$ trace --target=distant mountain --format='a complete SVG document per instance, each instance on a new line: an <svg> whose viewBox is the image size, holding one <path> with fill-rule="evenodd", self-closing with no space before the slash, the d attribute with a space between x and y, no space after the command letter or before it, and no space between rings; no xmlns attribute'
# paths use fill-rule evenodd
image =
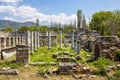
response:
<svg viewBox="0 0 120 80"><path fill-rule="evenodd" d="M0 20L0 28L4 28L10 26L14 27L16 29L20 28L22 26L32 26L36 24L33 22L27 21L29 22L25 22L21 23L23 22L19 22L8 20Z"/></svg>

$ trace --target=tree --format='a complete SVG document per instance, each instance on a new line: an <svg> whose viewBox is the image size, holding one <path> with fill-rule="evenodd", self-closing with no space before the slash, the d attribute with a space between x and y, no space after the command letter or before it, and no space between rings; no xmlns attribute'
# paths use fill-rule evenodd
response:
<svg viewBox="0 0 120 80"><path fill-rule="evenodd" d="M19 30L18 28L18 32L24 32L29 30L30 29L26 26L22 26Z"/></svg>
<svg viewBox="0 0 120 80"><path fill-rule="evenodd" d="M82 21L82 27L86 29L87 28L89 27L87 26L85 16L83 14Z"/></svg>
<svg viewBox="0 0 120 80"><path fill-rule="evenodd" d="M30 26L29 29L31 31L38 30L39 27L37 26Z"/></svg>
<svg viewBox="0 0 120 80"><path fill-rule="evenodd" d="M106 22L106 27L108 28L110 36L111 35L116 35L119 30L120 32L120 11L116 10L114 11L113 12L113 17L109 18Z"/></svg>
<svg viewBox="0 0 120 80"><path fill-rule="evenodd" d="M108 28L106 28L107 21L106 23L107 20L112 18L114 15L112 12L108 11L102 11L98 12L92 15L92 19L90 23L90 29L96 30L102 34L100 35L105 35L106 31L108 31Z"/></svg>
<svg viewBox="0 0 120 80"><path fill-rule="evenodd" d="M14 28L10 26L2 29L0 30L2 31L9 32L13 32L14 30Z"/></svg>
<svg viewBox="0 0 120 80"><path fill-rule="evenodd" d="M36 22L36 26L39 26L39 19L37 17Z"/></svg>
<svg viewBox="0 0 120 80"><path fill-rule="evenodd" d="M79 10L77 12L77 24L79 30L81 26L82 15L82 12L83 11Z"/></svg>

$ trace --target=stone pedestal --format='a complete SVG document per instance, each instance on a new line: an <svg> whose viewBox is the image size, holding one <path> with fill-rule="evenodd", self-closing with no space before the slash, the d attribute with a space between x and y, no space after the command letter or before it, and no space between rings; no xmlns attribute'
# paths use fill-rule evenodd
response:
<svg viewBox="0 0 120 80"><path fill-rule="evenodd" d="M25 45L16 45L17 49L16 47L16 61L21 62L23 62L27 64L28 63L30 63L30 54L29 47Z"/></svg>

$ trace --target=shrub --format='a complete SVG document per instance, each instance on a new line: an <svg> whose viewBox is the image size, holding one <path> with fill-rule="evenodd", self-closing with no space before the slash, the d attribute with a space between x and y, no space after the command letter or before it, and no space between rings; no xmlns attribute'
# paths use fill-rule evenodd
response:
<svg viewBox="0 0 120 80"><path fill-rule="evenodd" d="M120 37L120 30L118 33L117 31L117 36Z"/></svg>
<svg viewBox="0 0 120 80"><path fill-rule="evenodd" d="M119 80L120 78L120 70L116 70L114 76L116 80Z"/></svg>
<svg viewBox="0 0 120 80"><path fill-rule="evenodd" d="M42 75L44 75L46 72L46 70L42 69L40 71L39 69L39 74Z"/></svg>
<svg viewBox="0 0 120 80"><path fill-rule="evenodd" d="M120 50L118 50L114 53L116 53L115 60L120 61Z"/></svg>
<svg viewBox="0 0 120 80"><path fill-rule="evenodd" d="M112 64L111 60L107 59L103 57L98 58L96 61L94 61L89 64L96 67L93 69L93 74L96 74L105 75L107 71L106 70L106 66L108 65L112 65Z"/></svg>

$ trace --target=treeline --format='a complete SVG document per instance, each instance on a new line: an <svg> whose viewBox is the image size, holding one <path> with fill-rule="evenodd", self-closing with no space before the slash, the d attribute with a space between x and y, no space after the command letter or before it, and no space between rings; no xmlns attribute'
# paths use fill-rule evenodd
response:
<svg viewBox="0 0 120 80"><path fill-rule="evenodd" d="M18 32L32 31L36 30L40 32L50 31L54 31L57 32L61 30L64 32L69 32L73 30L74 29L74 25L70 24L69 25L65 25L59 26L61 25L55 25L50 27L45 25L41 26L29 26L31 27L27 26L23 26L16 30L12 27L8 27L6 28L0 29L0 31L9 32L19 31Z"/></svg>
<svg viewBox="0 0 120 80"><path fill-rule="evenodd" d="M120 10L115 10L113 11L103 11L97 12L94 14L92 16L91 22L89 24L90 29L95 30L96 30L102 34L100 35L118 35L120 38Z"/></svg>

